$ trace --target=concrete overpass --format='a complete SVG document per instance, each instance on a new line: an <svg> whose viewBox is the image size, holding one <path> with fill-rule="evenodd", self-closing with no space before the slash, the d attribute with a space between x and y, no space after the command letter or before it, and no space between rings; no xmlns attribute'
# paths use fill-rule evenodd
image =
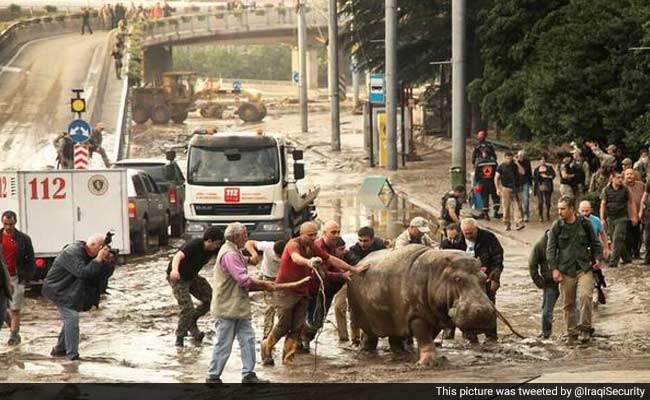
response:
<svg viewBox="0 0 650 400"><path fill-rule="evenodd" d="M280 8L263 8L258 10L226 11L176 16L145 22L143 31L144 63L144 78L146 82L153 82L159 79L161 73L172 69L172 53L171 48L175 46L213 43L218 44L271 44L284 43L297 46L297 14L293 8L285 8L283 14ZM309 89L317 89L318 64L316 47L324 46L327 38L327 14L322 10L312 9L306 12L306 18L308 30L307 75L307 84ZM298 52L296 46L292 53L292 70L298 71ZM339 57L343 63L347 63L347 57Z"/></svg>

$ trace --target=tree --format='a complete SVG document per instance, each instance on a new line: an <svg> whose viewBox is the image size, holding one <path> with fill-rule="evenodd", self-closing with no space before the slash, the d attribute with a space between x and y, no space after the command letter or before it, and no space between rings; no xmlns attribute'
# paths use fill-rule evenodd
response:
<svg viewBox="0 0 650 400"><path fill-rule="evenodd" d="M399 0L398 5L398 21L397 80L407 84L415 84L429 81L435 77L438 69L432 66L429 62L449 60L451 56L451 0ZM345 0L340 7L340 13L348 18L341 28L341 34L346 45L356 55L360 68L371 71L380 71L384 69L385 10L383 0ZM467 35L470 50L476 39L475 33L479 11L493 2L490 0L468 0L468 28ZM469 57L468 61L481 62L477 57Z"/></svg>
<svg viewBox="0 0 650 400"><path fill-rule="evenodd" d="M481 52L484 63L483 78L470 84L470 97L481 102L481 110L486 117L520 138L536 138L545 143L587 139L636 146L648 137L644 135L645 121L650 121L647 105L650 101L650 78L647 54L629 51L630 47L641 45L643 38L643 24L648 18L648 7L639 0L547 0L543 2L532 0L495 0L493 7L487 12L479 32L481 39Z"/></svg>

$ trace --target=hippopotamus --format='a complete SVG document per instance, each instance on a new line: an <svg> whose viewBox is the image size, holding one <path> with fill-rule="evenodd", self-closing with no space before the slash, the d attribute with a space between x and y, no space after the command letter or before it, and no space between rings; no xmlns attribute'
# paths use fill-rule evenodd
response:
<svg viewBox="0 0 650 400"><path fill-rule="evenodd" d="M369 269L360 275L354 276L348 287L348 298L354 321L365 332L362 350L375 350L379 337L389 337L391 350L398 350L402 345L404 337L414 336L417 341L419 352L418 364L432 366L437 364L433 340L442 329L455 325L464 331L483 333L495 328L496 320L496 310L485 293L486 277L480 269L480 261L459 250L435 250L424 245L411 244L401 248L382 250L370 254L357 265L370 265Z"/></svg>

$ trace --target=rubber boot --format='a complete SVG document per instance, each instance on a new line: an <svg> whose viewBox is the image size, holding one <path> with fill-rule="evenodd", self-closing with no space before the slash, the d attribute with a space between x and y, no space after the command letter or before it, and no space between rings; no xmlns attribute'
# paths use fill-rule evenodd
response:
<svg viewBox="0 0 650 400"><path fill-rule="evenodd" d="M273 353L273 347L278 341L276 337L271 333L263 340L261 348L262 364L266 366L274 366Z"/></svg>
<svg viewBox="0 0 650 400"><path fill-rule="evenodd" d="M296 339L292 337L286 337L284 342L283 355L283 365L292 365L298 348L298 343Z"/></svg>

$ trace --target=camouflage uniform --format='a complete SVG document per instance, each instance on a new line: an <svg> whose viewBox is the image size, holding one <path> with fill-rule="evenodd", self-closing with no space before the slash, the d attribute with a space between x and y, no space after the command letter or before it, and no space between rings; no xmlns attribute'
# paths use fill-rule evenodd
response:
<svg viewBox="0 0 650 400"><path fill-rule="evenodd" d="M194 337L198 336L200 332L197 326L197 320L209 311L212 294L212 290L210 285L206 279L198 275L190 281L186 281L181 279L174 283L169 282L171 287L180 307L178 326L176 332L176 337L183 337L189 332ZM195 308L191 296L201 301L201 304Z"/></svg>

